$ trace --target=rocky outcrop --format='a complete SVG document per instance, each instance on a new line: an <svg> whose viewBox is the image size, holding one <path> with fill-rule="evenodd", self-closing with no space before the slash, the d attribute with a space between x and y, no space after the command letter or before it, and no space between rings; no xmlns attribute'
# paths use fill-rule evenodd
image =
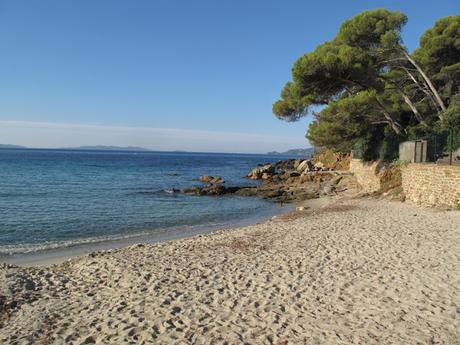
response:
<svg viewBox="0 0 460 345"><path fill-rule="evenodd" d="M300 163L301 159L290 159L286 160L281 160L276 163L274 167L275 167L276 170L295 170L299 163Z"/></svg>
<svg viewBox="0 0 460 345"><path fill-rule="evenodd" d="M330 170L320 162L313 163L311 160L295 159L291 159L289 160L282 160L273 165L268 163L261 165L251 170L247 176L248 178L256 180L260 179L265 180L269 180L275 176L281 176L282 178L286 178L298 176L309 172L324 171Z"/></svg>
<svg viewBox="0 0 460 345"><path fill-rule="evenodd" d="M205 175L201 175L198 180L201 182L211 184L221 184L225 182L225 181L222 177L218 176L214 177L215 176Z"/></svg>
<svg viewBox="0 0 460 345"><path fill-rule="evenodd" d="M173 193L181 193L191 195L206 195L211 196L232 194L242 196L254 196L273 200L284 203L298 201L315 198L328 195L333 195L355 187L356 185L354 178L351 173L342 171L334 171L327 168L319 162L314 163L310 160L293 159L280 161L272 165L267 163L262 164L251 170L247 176L249 179L262 180L261 184L257 186L223 186L218 183L215 177L204 175L199 180L209 185L203 186L196 186L184 189L174 189ZM220 177L219 181L224 180Z"/></svg>
<svg viewBox="0 0 460 345"><path fill-rule="evenodd" d="M351 157L350 153L341 153L330 150L324 150L312 156L311 160L315 165L319 162L324 169L340 171L344 171L349 169Z"/></svg>
<svg viewBox="0 0 460 345"><path fill-rule="evenodd" d="M174 189L173 192L191 195L220 195L231 194L236 192L241 188L239 187L228 187L220 185L208 185L203 187L199 186L195 186L190 188L180 189Z"/></svg>
<svg viewBox="0 0 460 345"><path fill-rule="evenodd" d="M257 179L266 179L270 176L274 174L276 170L271 164L267 163L264 164L259 166L251 170L247 176L248 178L256 180Z"/></svg>
<svg viewBox="0 0 460 345"><path fill-rule="evenodd" d="M296 170L301 173L305 171L312 171L314 170L314 166L311 162L310 160L304 160L300 162L299 163L296 169Z"/></svg>

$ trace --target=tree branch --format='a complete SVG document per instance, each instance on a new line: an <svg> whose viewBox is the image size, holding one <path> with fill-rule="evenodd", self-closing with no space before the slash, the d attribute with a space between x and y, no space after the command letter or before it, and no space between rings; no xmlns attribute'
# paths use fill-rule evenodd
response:
<svg viewBox="0 0 460 345"><path fill-rule="evenodd" d="M401 132L407 133L406 132L406 131L402 126L401 124L394 120L386 109L384 105L378 98L379 97L375 97L377 103L380 109L385 118L388 122L393 130L396 134L401 134Z"/></svg>
<svg viewBox="0 0 460 345"><path fill-rule="evenodd" d="M402 46L401 49L404 55L409 62L415 67L427 84L434 96L441 109L444 111L446 110L446 107L444 103L436 89L431 81L422 69L410 55Z"/></svg>

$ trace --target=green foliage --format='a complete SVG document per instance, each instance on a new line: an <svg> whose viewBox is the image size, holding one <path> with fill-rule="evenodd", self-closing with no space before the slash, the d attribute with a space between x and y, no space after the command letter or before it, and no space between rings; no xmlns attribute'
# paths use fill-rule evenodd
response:
<svg viewBox="0 0 460 345"><path fill-rule="evenodd" d="M433 28L428 29L420 38L420 47L414 52L414 56L426 69L428 73L433 74L437 73L442 69L459 63L460 51L460 16L450 16L437 20Z"/></svg>
<svg viewBox="0 0 460 345"><path fill-rule="evenodd" d="M307 114L309 103L308 98L302 98L299 94L299 89L297 85L292 83L293 82L288 82L283 89L281 93L281 100L276 101L273 105L272 112L279 118L288 121L295 121Z"/></svg>
<svg viewBox="0 0 460 345"><path fill-rule="evenodd" d="M443 129L460 128L460 93L459 93L454 96L453 96L449 105L449 106L445 112L443 112L441 121L440 122L441 128Z"/></svg>
<svg viewBox="0 0 460 345"><path fill-rule="evenodd" d="M389 161L393 161L399 157L399 143L403 141L404 137L396 134L387 127L385 127L383 131L383 137L379 145L378 156L374 158L382 160Z"/></svg>
<svg viewBox="0 0 460 345"><path fill-rule="evenodd" d="M362 91L385 90L385 81L380 77L384 72L381 64L376 55L375 48L383 44L388 44L391 35L396 37L395 42L399 42L399 32L406 19L401 13L384 10L367 11L344 23L335 39L318 46L315 50L304 55L295 62L292 71L293 82L287 83L281 94L281 99L273 104L273 112L278 118L290 121L294 121L308 114L308 108L312 105L324 105L345 95L355 94Z"/></svg>
<svg viewBox="0 0 460 345"><path fill-rule="evenodd" d="M384 9L376 9L378 10L365 11L344 22L341 27L337 37L337 39L347 45L367 50L373 50L378 47L392 48L401 41L400 34L401 28L407 23L407 17L403 14L399 12L391 11Z"/></svg>
<svg viewBox="0 0 460 345"><path fill-rule="evenodd" d="M428 29L422 36L420 40L420 47L416 49L413 55L416 60L423 66L427 73L431 75L441 94L449 103L454 95L460 93L460 16L449 16L436 21L433 28Z"/></svg>
<svg viewBox="0 0 460 345"><path fill-rule="evenodd" d="M349 87L358 86L358 81L365 83L373 79L374 72L371 60L367 54L362 50L334 42L328 42L316 48L313 52L306 54L294 63L292 73L294 82L298 85L302 96L309 95L314 103L319 104L327 103L328 101L344 91Z"/></svg>
<svg viewBox="0 0 460 345"><path fill-rule="evenodd" d="M273 104L273 113L279 118L289 121L293 121L297 120L301 117L307 115L309 106L326 104L330 101L335 99L345 92L360 89L359 83L368 83L376 79L371 76L375 73L371 66L371 62L368 56L360 50L347 46L327 42L312 52L305 55L295 62L292 70L293 82L288 82L283 89L281 93L281 99Z"/></svg>
<svg viewBox="0 0 460 345"><path fill-rule="evenodd" d="M331 101L328 106L317 115L316 120L311 123L306 137L316 146L321 147L332 147L337 150L343 152L351 150L357 138L363 136L370 126L367 114L371 113L375 107L375 93L363 91L352 97L345 97L341 98L336 101Z"/></svg>
<svg viewBox="0 0 460 345"><path fill-rule="evenodd" d="M342 24L335 38L320 45L314 50L305 54L294 63L292 70L292 81L288 82L281 93L281 98L273 104L273 112L278 118L288 121L295 121L308 114L311 106L327 105L321 112L314 114L314 120L309 126L306 137L313 145L346 152L359 145L363 158L392 160L397 157L399 143L408 138L419 138L447 128L460 126L460 103L458 98L460 81L460 16L447 17L440 20L422 36L419 49L411 57L402 44L401 31L408 19L403 13L381 9L360 13ZM448 109L442 112L446 104ZM440 102L438 94L442 97Z"/></svg>
<svg viewBox="0 0 460 345"><path fill-rule="evenodd" d="M372 127L365 135L360 138L358 142L362 152L362 159L367 161L378 160L392 161L398 158L399 148L399 143L403 140L401 136L397 135L385 126L378 126L376 127Z"/></svg>

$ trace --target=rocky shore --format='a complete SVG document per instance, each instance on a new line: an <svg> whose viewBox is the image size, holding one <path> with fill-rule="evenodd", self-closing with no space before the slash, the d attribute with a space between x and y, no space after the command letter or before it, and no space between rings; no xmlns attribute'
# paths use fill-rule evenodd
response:
<svg viewBox="0 0 460 345"><path fill-rule="evenodd" d="M255 196L273 200L281 203L296 202L304 200L334 195L356 187L356 182L351 173L346 170L337 170L320 161L316 161L305 159L291 159L287 160L281 160L274 164L267 163L261 164L250 171L246 177L252 180L258 180L262 183L256 186L229 186L225 185L224 177L203 175L198 179L203 185L182 189L173 189L173 192L191 195L224 195Z"/></svg>

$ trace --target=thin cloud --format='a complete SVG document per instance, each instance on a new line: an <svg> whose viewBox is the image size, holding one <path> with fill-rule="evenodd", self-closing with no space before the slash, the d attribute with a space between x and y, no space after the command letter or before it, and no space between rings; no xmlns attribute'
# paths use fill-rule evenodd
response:
<svg viewBox="0 0 460 345"><path fill-rule="evenodd" d="M304 138L281 136L276 136L248 133L166 128L138 127L110 126L102 125L21 121L0 121L0 143L22 145L30 147L53 148L92 145L139 146L155 150L171 151L176 150L217 152L265 152L275 150L283 150L308 146Z"/></svg>

